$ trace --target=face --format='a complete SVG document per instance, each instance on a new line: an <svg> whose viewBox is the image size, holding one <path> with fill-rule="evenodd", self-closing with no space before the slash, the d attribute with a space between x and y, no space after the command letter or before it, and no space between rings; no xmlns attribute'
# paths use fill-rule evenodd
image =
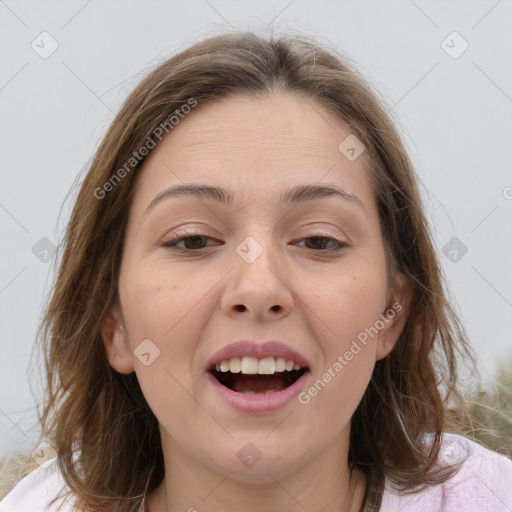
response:
<svg viewBox="0 0 512 512"><path fill-rule="evenodd" d="M260 98L232 97L196 107L147 158L138 178L130 210L119 277L119 302L111 310L102 333L111 367L124 374L135 371L146 400L160 423L164 453L182 461L188 460L243 481L263 481L268 474L285 475L328 454L347 454L351 418L367 387L376 361L390 353L405 320L393 304L405 302L402 288L389 299L385 254L376 202L365 167L366 152L351 162L337 147L352 131L314 100L290 94L278 93ZM226 401L209 379L208 363L216 352L239 340L252 340L258 345L275 339L302 355L309 367L301 379L301 394L273 410L243 410ZM209 197L186 194L168 195L147 206L166 188L187 183L221 187L232 193L232 203L226 204ZM337 187L352 196L322 195L291 202L282 198L289 189L305 185ZM262 457L251 467L241 461L246 454ZM373 336L361 334L375 327L381 313L386 316Z"/></svg>

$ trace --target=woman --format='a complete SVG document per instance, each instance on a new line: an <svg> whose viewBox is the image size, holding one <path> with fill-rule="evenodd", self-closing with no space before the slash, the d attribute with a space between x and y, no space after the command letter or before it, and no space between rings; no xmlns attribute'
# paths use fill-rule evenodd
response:
<svg viewBox="0 0 512 512"><path fill-rule="evenodd" d="M48 465L29 474L0 504L0 510L246 511L503 511L512 506L512 462L462 435L460 417L446 404L464 401L457 387L458 353L474 364L465 333L445 296L440 268L422 207L414 171L395 127L374 94L346 59L304 37L263 39L254 34L232 34L211 37L172 57L148 75L130 95L108 131L81 186L64 241L64 252L41 332L48 376L46 401L41 416L43 433L58 454ZM43 508L62 486L68 495Z"/></svg>

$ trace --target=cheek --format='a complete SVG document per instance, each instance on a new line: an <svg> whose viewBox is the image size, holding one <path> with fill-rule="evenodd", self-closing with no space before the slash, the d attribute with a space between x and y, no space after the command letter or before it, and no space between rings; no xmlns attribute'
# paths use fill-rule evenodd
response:
<svg viewBox="0 0 512 512"><path fill-rule="evenodd" d="M345 266L341 272L334 273L322 282L315 278L315 284L308 285L306 294L308 307L316 314L312 316L319 326L317 339L321 345L325 359L312 378L312 386L305 390L308 396L304 396L304 402L309 398L311 405L325 411L340 428L349 420L357 407L369 383L375 363L377 337L372 329L379 317L385 299L386 285L386 276L377 264L372 265L362 260L360 265Z"/></svg>
<svg viewBox="0 0 512 512"><path fill-rule="evenodd" d="M194 279L194 286L190 285L190 272L178 271L170 265L148 263L127 274L123 291L125 314L131 321L132 331L149 338L153 337L163 346L171 344L178 349L185 331L190 338L194 336L194 330L200 327L197 313L204 305L200 299L208 292L208 282Z"/></svg>
<svg viewBox="0 0 512 512"><path fill-rule="evenodd" d="M302 285L303 289L298 292L310 311L314 313L321 330L325 332L326 352L330 357L334 357L348 349L351 341L367 329L374 325L378 319L385 300L386 286L385 274L358 267L352 266L319 278L317 276L304 280Z"/></svg>
<svg viewBox="0 0 512 512"><path fill-rule="evenodd" d="M328 423L335 433L345 427L357 408L368 386L373 371L375 360L375 346L370 344L351 347L351 344L340 343L338 349L333 351L324 368L315 373L309 385L299 397L299 403L313 411L323 411L321 421Z"/></svg>
<svg viewBox="0 0 512 512"><path fill-rule="evenodd" d="M191 380L193 356L195 345L202 329L193 306L198 302L196 296L190 288L182 287L158 268L148 266L148 269L139 268L125 275L125 280L120 283L124 314L129 330L129 340L134 356L135 371L142 390L150 407L157 413L161 410L164 397L167 404L172 403L179 404L183 397L183 388L189 389Z"/></svg>
<svg viewBox="0 0 512 512"><path fill-rule="evenodd" d="M131 348L135 353L134 359L136 375L146 400L161 424L172 424L172 411L179 409L186 418L196 413L197 405L190 395L194 384L194 354L197 342L204 328L200 321L201 316L200 309L205 306L198 300L205 294L195 287L185 286L169 272L155 266L148 266L146 270L141 268L126 275L122 293L124 313L129 327ZM142 352L138 348L143 341L147 347L145 352L149 352L151 362L147 365L136 356Z"/></svg>

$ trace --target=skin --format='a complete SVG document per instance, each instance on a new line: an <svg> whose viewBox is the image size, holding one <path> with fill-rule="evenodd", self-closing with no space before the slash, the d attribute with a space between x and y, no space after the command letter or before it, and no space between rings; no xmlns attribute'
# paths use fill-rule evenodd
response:
<svg viewBox="0 0 512 512"><path fill-rule="evenodd" d="M388 301L385 253L376 202L365 167L365 154L350 162L337 148L351 130L313 99L289 93L277 93L257 98L234 96L196 107L149 156L137 180L129 217L119 279L120 303L113 306L105 320L102 335L110 365L121 374L135 371L146 400L159 421L167 477L146 499L146 511L236 511L359 511L362 505L366 484L362 471L348 469L350 420L368 385L376 361L390 353L403 327L409 294L401 278ZM220 398L205 379L205 365L214 352L238 339L279 340L301 352L312 363L306 390L349 348L357 335L370 326L398 300L404 307L306 406L295 400L277 412L251 416L233 409ZM148 204L164 188L185 182L223 186L234 190L235 204L231 206L189 196L164 199L144 217ZM338 185L358 197L365 208L333 196L307 201L292 206L279 202L282 189L299 184ZM253 263L247 263L235 249L249 235L265 249ZM181 253L160 245L186 228L210 238L180 243ZM134 355L135 348L148 337L161 353L148 367ZM262 453L261 459L250 468L241 463L236 453L249 441ZM331 251L336 242L311 240L320 231L327 237L352 244L339 252Z"/></svg>

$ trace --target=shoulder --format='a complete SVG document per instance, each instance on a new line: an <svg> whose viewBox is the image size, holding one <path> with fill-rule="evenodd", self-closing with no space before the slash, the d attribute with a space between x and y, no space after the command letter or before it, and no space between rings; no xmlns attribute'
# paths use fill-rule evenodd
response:
<svg viewBox="0 0 512 512"><path fill-rule="evenodd" d="M389 512L398 510L404 512L510 512L512 508L512 461L505 456L490 450L463 436L455 434L444 433L439 456L440 462L446 464L455 464L462 460L463 464L455 475L442 484L430 487L416 494L401 494L392 488L387 479L380 512Z"/></svg>
<svg viewBox="0 0 512 512"><path fill-rule="evenodd" d="M0 512L73 512L75 509L62 499L64 495L69 489L63 479L59 469L56 457L49 460L27 475L8 493L0 503ZM48 506L51 501L60 494L61 498L52 505Z"/></svg>

